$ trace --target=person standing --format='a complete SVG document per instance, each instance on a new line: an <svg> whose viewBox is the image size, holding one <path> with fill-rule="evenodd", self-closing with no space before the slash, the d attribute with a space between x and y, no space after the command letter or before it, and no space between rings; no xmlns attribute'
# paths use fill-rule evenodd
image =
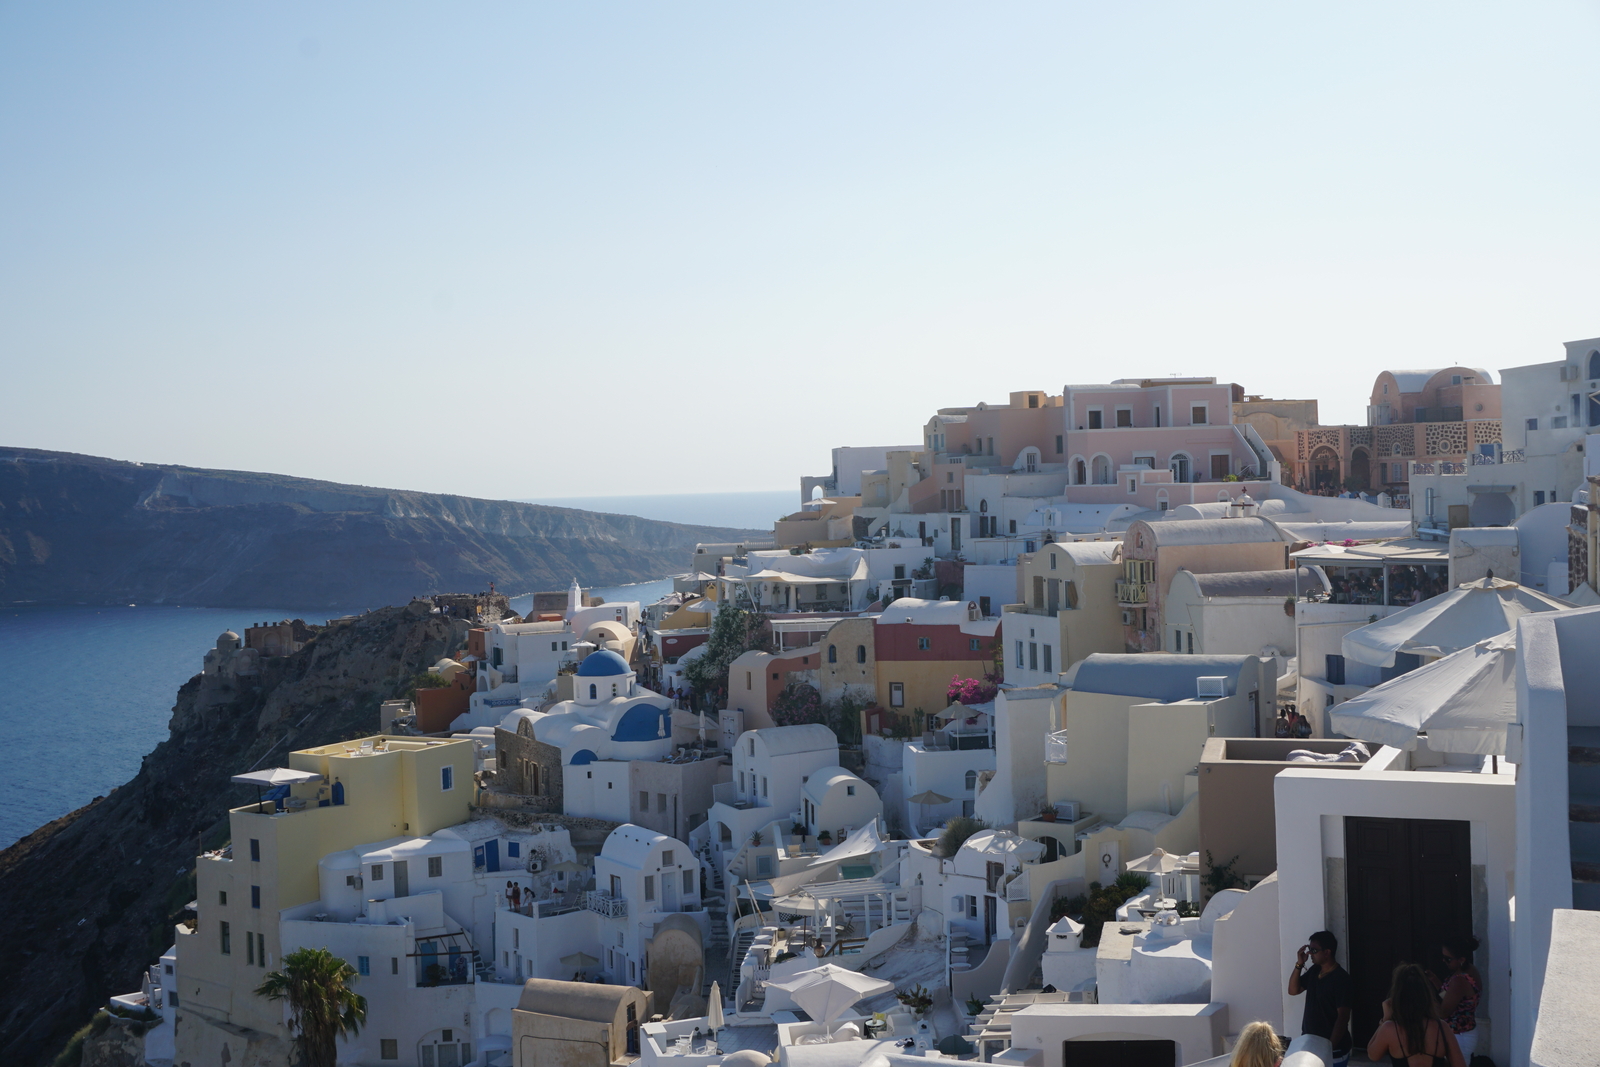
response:
<svg viewBox="0 0 1600 1067"><path fill-rule="evenodd" d="M1383 1004L1384 1018L1374 1033L1366 1050L1370 1060L1380 1064L1385 1056L1393 1067L1467 1067L1467 1062L1454 1036L1439 1016L1433 986L1419 965L1402 963L1395 968L1389 997Z"/></svg>
<svg viewBox="0 0 1600 1067"><path fill-rule="evenodd" d="M1309 936L1308 943L1300 947L1287 986L1289 996L1306 995L1301 1027L1303 1033L1324 1037L1331 1042L1333 1053L1332 1067L1343 1067L1347 1064L1352 1043L1349 1030L1353 991L1351 977L1336 961L1337 937L1325 929Z"/></svg>
<svg viewBox="0 0 1600 1067"><path fill-rule="evenodd" d="M1464 1060L1470 1062L1475 1053L1478 1034L1476 1024L1476 1010L1482 991L1482 977L1472 962L1472 955L1479 945L1478 939L1470 935L1459 935L1443 943L1442 955L1447 975L1442 981L1430 972L1426 976L1437 990L1440 1001L1439 1013L1454 1035Z"/></svg>

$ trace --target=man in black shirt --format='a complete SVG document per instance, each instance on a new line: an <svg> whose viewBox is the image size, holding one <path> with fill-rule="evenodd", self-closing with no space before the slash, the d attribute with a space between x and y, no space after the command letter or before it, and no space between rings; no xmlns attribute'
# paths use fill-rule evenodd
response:
<svg viewBox="0 0 1600 1067"><path fill-rule="evenodd" d="M1337 937L1327 930L1311 934L1307 944L1298 949L1295 964L1288 981L1287 992L1292 996L1306 995L1301 1031L1329 1039L1334 1053L1333 1067L1340 1067L1347 1062L1351 1046L1349 1028L1352 1000L1352 984L1350 976L1335 960Z"/></svg>

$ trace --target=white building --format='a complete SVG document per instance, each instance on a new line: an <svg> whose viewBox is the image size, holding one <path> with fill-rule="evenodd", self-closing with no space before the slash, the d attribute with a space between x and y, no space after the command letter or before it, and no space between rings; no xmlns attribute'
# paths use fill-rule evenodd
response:
<svg viewBox="0 0 1600 1067"><path fill-rule="evenodd" d="M820 837L825 832L835 841L842 841L857 828L869 825L883 814L883 805L875 789L857 775L839 766L821 768L807 777L801 788L801 821L808 835Z"/></svg>
<svg viewBox="0 0 1600 1067"><path fill-rule="evenodd" d="M563 809L566 814L598 817L617 822L628 822L631 814L630 762L659 761L673 751L671 702L667 698L639 685L635 674L619 654L603 648L584 658L575 675L575 699L554 704L547 712L519 711L513 715L532 719L535 739L560 750L563 770Z"/></svg>
<svg viewBox="0 0 1600 1067"><path fill-rule="evenodd" d="M802 790L809 776L829 768L839 767L839 742L831 730L817 723L746 731L733 744L733 781L716 786L716 801L708 814L706 838L713 848L721 851L738 850L752 835L774 821L783 822L785 830L792 821L802 817Z"/></svg>

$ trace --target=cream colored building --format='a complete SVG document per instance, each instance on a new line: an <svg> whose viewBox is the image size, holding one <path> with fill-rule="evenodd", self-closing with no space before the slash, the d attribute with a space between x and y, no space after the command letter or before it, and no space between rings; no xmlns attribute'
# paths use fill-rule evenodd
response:
<svg viewBox="0 0 1600 1067"><path fill-rule="evenodd" d="M293 752L288 757L288 768L322 775L322 780L294 786L281 813L270 800L230 810L231 848L197 858L197 922L176 927L177 989L181 1010L176 1036L176 1061L198 1063L240 1062L245 1055L287 1056L288 1040L282 1007L253 994L268 972L281 965L280 913L320 899L319 861L327 855L370 842L423 837L468 820L474 789L474 747L470 740L436 740L379 736ZM408 880L411 873L403 860L392 868L391 878ZM396 884L393 896L408 895Z"/></svg>
<svg viewBox="0 0 1600 1067"><path fill-rule="evenodd" d="M1018 602L1006 605L1002 612L1002 642L1005 680L1022 687L1053 682L1074 663L1094 653L1119 653L1125 649L1116 585L1121 575L1121 544L1120 540L1052 542L1033 555L1020 559L1017 568Z"/></svg>

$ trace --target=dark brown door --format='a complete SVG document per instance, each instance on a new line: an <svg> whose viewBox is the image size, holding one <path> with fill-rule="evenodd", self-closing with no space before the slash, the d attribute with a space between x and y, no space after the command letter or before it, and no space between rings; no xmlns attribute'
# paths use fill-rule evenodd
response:
<svg viewBox="0 0 1600 1067"><path fill-rule="evenodd" d="M1063 1067L1177 1067L1177 1043L1169 1040L1099 1040L1077 1041L1063 1042Z"/></svg>
<svg viewBox="0 0 1600 1067"><path fill-rule="evenodd" d="M1348 886L1349 943L1342 952L1353 980L1355 999L1351 1035L1358 1046L1365 1044L1378 1024L1395 965L1412 961L1437 972L1442 939L1449 933L1471 931L1470 864L1470 824L1464 821L1352 818L1345 819Z"/></svg>
<svg viewBox="0 0 1600 1067"><path fill-rule="evenodd" d="M1229 468L1231 456L1225 454L1210 456L1211 476L1213 480L1225 480L1230 472Z"/></svg>

